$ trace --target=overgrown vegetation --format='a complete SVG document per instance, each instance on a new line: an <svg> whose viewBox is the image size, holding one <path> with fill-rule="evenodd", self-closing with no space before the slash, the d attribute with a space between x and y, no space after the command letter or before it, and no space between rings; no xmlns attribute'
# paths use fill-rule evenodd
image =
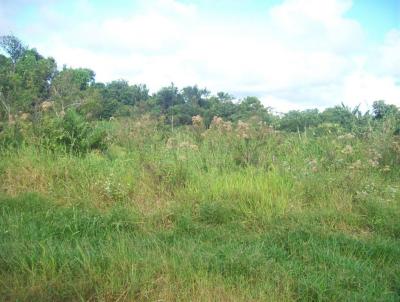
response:
<svg viewBox="0 0 400 302"><path fill-rule="evenodd" d="M103 85L94 81L94 73L85 69L68 69L30 73L52 75L44 81L22 81L29 72L17 74L28 50L14 40L19 47L0 58L5 64L0 72L0 85L3 108L0 132L0 295L4 301L136 301L266 301L396 301L400 299L400 144L398 107L378 101L367 114L342 105L323 111L290 112L282 116L275 116L255 98L250 97L234 103L226 93L210 96L205 91L191 86L180 91L174 86L164 88L150 97L144 85L131 86L124 80ZM31 50L29 61L34 68L46 68L53 60L31 55L36 51ZM10 44L12 36L2 41Z"/></svg>

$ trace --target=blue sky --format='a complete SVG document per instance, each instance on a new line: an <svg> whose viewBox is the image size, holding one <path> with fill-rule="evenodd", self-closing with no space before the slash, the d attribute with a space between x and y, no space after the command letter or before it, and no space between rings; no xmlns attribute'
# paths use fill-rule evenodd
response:
<svg viewBox="0 0 400 302"><path fill-rule="evenodd" d="M64 64L74 67L89 67L97 73L97 80L106 82L123 77L133 83L146 83L153 91L172 82L179 86L197 84L214 92L222 90L232 93L239 98L248 95L258 96L265 104L273 107L278 111L316 107L323 108L343 102L352 106L360 104L366 108L376 99L384 99L390 103L400 105L400 0L245 0L239 1L217 0L116 0L112 1L94 0L61 1L51 0L0 0L0 34L14 33L32 47L36 47L42 54L55 57L60 67Z"/></svg>
<svg viewBox="0 0 400 302"><path fill-rule="evenodd" d="M371 40L377 42L382 42L386 33L390 30L395 28L400 29L400 0L355 0L353 6L346 15L348 17L357 20L363 27Z"/></svg>

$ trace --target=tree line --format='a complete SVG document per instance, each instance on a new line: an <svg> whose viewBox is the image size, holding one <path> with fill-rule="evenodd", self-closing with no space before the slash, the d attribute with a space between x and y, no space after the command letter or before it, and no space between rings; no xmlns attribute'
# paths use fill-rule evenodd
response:
<svg viewBox="0 0 400 302"><path fill-rule="evenodd" d="M4 123L13 122L18 119L38 119L42 111L50 111L56 116L63 116L69 110L73 110L88 120L110 119L112 117L150 115L164 119L166 123L177 126L191 124L193 116L201 115L206 126L210 124L215 115L229 121L234 122L251 120L268 124L279 130L294 132L324 126L340 127L350 131L360 128L371 127L377 122L391 118L397 126L395 131L399 131L400 112L398 106L387 104L382 100L374 102L372 110L364 113L357 108L351 108L342 104L322 111L315 109L301 111L293 110L283 114L274 114L270 107L265 107L257 97L251 96L236 100L229 93L219 92L213 95L206 88L200 88L196 85L179 89L174 84L160 89L151 95L145 84L129 84L127 80L120 79L106 83L96 82L94 70L83 68L70 68L64 65L61 69L57 69L57 62L52 58L43 56L34 48L30 48L13 35L0 36L0 45L4 54L0 54L0 118Z"/></svg>

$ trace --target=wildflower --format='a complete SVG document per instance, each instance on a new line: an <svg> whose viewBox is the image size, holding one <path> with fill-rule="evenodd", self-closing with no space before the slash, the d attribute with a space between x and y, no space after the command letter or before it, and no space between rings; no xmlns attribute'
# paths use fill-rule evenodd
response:
<svg viewBox="0 0 400 302"><path fill-rule="evenodd" d="M381 171L384 172L389 172L391 170L390 167L391 166L385 165L382 169Z"/></svg>
<svg viewBox="0 0 400 302"><path fill-rule="evenodd" d="M23 113L20 115L20 119L23 121L25 121L29 119L30 118L30 114L28 113Z"/></svg>
<svg viewBox="0 0 400 302"><path fill-rule="evenodd" d="M192 117L192 123L195 128L203 128L203 118L199 115L197 115Z"/></svg>
<svg viewBox="0 0 400 302"><path fill-rule="evenodd" d="M352 163L349 167L349 169L353 170L357 170L361 168L362 166L362 164L360 160L355 161L357 162Z"/></svg>
<svg viewBox="0 0 400 302"><path fill-rule="evenodd" d="M173 138L169 138L167 141L166 145L167 149L172 149L176 147L177 145L177 143L175 139Z"/></svg>
<svg viewBox="0 0 400 302"><path fill-rule="evenodd" d="M8 116L8 123L11 125L15 124L16 122L14 115L10 114Z"/></svg>
<svg viewBox="0 0 400 302"><path fill-rule="evenodd" d="M215 116L214 116L212 121L211 124L217 126L223 123L223 119L221 117Z"/></svg>
<svg viewBox="0 0 400 302"><path fill-rule="evenodd" d="M392 144L392 146L394 150L396 153L400 153L400 142L396 141L393 141Z"/></svg>
<svg viewBox="0 0 400 302"><path fill-rule="evenodd" d="M349 145L347 145L340 151L344 154L349 155L353 153L353 148Z"/></svg>
<svg viewBox="0 0 400 302"><path fill-rule="evenodd" d="M225 122L223 122L223 130L227 132L231 132L232 130L232 123L229 121Z"/></svg>
<svg viewBox="0 0 400 302"><path fill-rule="evenodd" d="M249 138L249 125L246 123L239 120L238 122L237 129L237 134L239 138L243 138L245 139Z"/></svg>
<svg viewBox="0 0 400 302"><path fill-rule="evenodd" d="M377 151L373 149L370 149L369 152L371 155L373 159L378 161L378 160L382 159L382 155Z"/></svg>
<svg viewBox="0 0 400 302"><path fill-rule="evenodd" d="M221 117L215 116L214 115L212 122L211 120L210 129L214 129L220 131L218 132L222 132L227 133L232 131L232 123L229 121L225 122Z"/></svg>
<svg viewBox="0 0 400 302"><path fill-rule="evenodd" d="M316 165L317 163L317 161L318 160L314 159L312 160L307 164L312 165Z"/></svg>
<svg viewBox="0 0 400 302"><path fill-rule="evenodd" d="M178 158L180 161L186 161L187 159L188 158L184 155L179 155Z"/></svg>
<svg viewBox="0 0 400 302"><path fill-rule="evenodd" d="M376 167L379 166L379 162L378 161L374 159L371 159L368 161L369 163L372 167Z"/></svg>
<svg viewBox="0 0 400 302"><path fill-rule="evenodd" d="M40 108L43 112L47 112L49 109L53 108L53 105L54 103L50 101L45 101L40 104Z"/></svg>
<svg viewBox="0 0 400 302"><path fill-rule="evenodd" d="M318 163L316 159L312 159L314 160L309 161L308 164L310 167L311 171L315 173L318 172L318 168L317 165Z"/></svg>
<svg viewBox="0 0 400 302"><path fill-rule="evenodd" d="M188 145L191 143L185 141L183 143L182 141L179 145L180 148L184 148L189 146Z"/></svg>
<svg viewBox="0 0 400 302"><path fill-rule="evenodd" d="M348 133L340 136L338 136L339 141L340 140L350 140L356 137L352 134L350 133Z"/></svg>
<svg viewBox="0 0 400 302"><path fill-rule="evenodd" d="M198 145L194 144L190 144L189 147L190 149L194 150L198 150Z"/></svg>
<svg viewBox="0 0 400 302"><path fill-rule="evenodd" d="M198 146L195 144L193 144L189 142L183 141L185 142L183 142L179 144L179 148L185 148L194 150L198 150Z"/></svg>
<svg viewBox="0 0 400 302"><path fill-rule="evenodd" d="M371 159L369 159L369 163L372 167L376 167L379 166L379 163L382 158L382 155L380 153L373 149L370 149L369 152L371 156Z"/></svg>

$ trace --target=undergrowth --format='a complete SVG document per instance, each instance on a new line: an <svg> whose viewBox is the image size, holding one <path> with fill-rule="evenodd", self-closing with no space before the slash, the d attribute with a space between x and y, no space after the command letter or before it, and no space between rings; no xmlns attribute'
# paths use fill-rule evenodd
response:
<svg viewBox="0 0 400 302"><path fill-rule="evenodd" d="M391 133L376 132L360 133L322 133L310 131L292 134L279 132L262 125L239 124L234 125L215 118L207 130L200 124L171 130L155 120L146 117L140 120L116 120L112 122L92 125L80 120L69 128L64 123L62 129L72 134L73 142L55 137L50 144L43 144L45 129L20 126L9 130L1 148L0 176L0 295L4 301L69 301L73 300L102 301L346 301L396 301L400 299L400 233L399 138ZM92 134L97 143L87 145ZM59 125L41 125L58 129ZM18 135L18 141L13 140L13 134Z"/></svg>

